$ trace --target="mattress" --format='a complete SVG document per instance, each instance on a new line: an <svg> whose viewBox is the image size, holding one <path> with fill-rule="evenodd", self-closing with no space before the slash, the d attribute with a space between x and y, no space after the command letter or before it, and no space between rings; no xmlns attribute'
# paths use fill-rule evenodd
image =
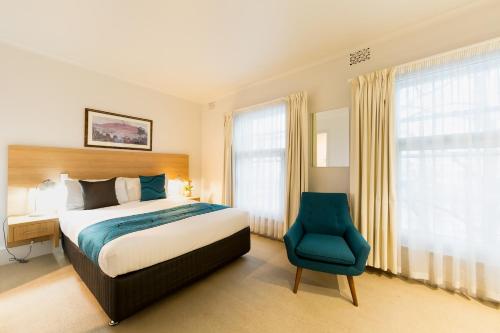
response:
<svg viewBox="0 0 500 333"><path fill-rule="evenodd" d="M156 227L127 234L111 241L103 246L100 252L98 260L99 266L103 273L110 277L114 277L149 267L203 247L232 235L248 227L248 214L244 211L234 208L230 208L188 218ZM161 210L187 204L193 202L183 198L165 199L142 202L137 201L115 206L91 210L77 210L62 212L59 217L61 230L74 245L78 246L78 234L85 228L90 225L110 219Z"/></svg>

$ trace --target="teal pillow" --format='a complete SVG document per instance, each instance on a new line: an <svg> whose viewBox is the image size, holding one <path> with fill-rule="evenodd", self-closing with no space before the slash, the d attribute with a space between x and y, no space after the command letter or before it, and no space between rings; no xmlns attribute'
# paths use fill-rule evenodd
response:
<svg viewBox="0 0 500 333"><path fill-rule="evenodd" d="M139 176L140 180L141 188L141 201L146 201L160 199L166 199L165 184L165 174L155 176Z"/></svg>

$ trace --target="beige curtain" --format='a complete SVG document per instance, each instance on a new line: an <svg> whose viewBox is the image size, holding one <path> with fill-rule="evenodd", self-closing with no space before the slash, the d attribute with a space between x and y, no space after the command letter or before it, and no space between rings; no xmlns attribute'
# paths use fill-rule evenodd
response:
<svg viewBox="0 0 500 333"><path fill-rule="evenodd" d="M295 221L299 209L301 193L308 190L308 171L309 163L308 159L309 155L308 136L308 121L307 98L307 93L303 92L299 92L288 96L287 125L288 132L287 139L287 164L286 187L285 194L286 198L285 203L285 219L284 223L285 233Z"/></svg>
<svg viewBox="0 0 500 333"><path fill-rule="evenodd" d="M395 224L395 146L393 100L394 92L394 69L387 69L360 76L352 81L352 101L350 142L351 146L350 157L350 193L352 217L355 225L372 247L367 265L397 273L397 240Z"/></svg>
<svg viewBox="0 0 500 333"><path fill-rule="evenodd" d="M222 203L229 206L233 206L232 179L233 181L232 164L232 148L233 126L233 118L232 113L227 113L224 117L224 157L223 178L222 199Z"/></svg>

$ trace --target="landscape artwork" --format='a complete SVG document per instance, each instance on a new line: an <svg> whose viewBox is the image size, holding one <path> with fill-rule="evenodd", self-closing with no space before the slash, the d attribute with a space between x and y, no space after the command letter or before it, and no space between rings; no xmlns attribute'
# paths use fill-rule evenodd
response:
<svg viewBox="0 0 500 333"><path fill-rule="evenodd" d="M146 150L152 150L152 121L145 119L102 111L91 109L85 109L85 146L90 147L112 148L123 149Z"/></svg>

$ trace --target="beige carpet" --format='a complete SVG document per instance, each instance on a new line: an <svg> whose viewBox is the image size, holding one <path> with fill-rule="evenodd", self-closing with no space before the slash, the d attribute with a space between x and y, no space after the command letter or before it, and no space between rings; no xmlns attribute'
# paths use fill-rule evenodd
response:
<svg viewBox="0 0 500 333"><path fill-rule="evenodd" d="M61 254L44 256L34 259L27 264L13 264L0 267L0 332L274 332L500 332L500 310L498 306L483 303L415 282L373 272L366 273L355 280L360 305L357 309L352 305L346 278L308 271L304 271L298 294L293 294L291 290L295 270L287 261L283 243L252 235L252 249L250 253L204 279L169 296L114 327L107 327L108 319L93 297Z"/></svg>

